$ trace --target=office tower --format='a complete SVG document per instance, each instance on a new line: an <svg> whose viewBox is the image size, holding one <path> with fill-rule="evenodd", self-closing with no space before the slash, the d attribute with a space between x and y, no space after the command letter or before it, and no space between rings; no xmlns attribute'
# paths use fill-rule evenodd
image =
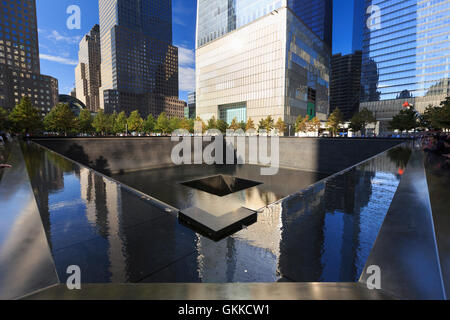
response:
<svg viewBox="0 0 450 320"><path fill-rule="evenodd" d="M450 0L435 1L431 3L429 1L398 0L380 2L370 8L364 27L364 39L362 69L362 91L360 108L367 108L373 111L380 121L381 131L388 131L388 123L401 109L405 101L416 106L416 110L423 112L428 105L437 105L450 94L450 60L449 56L450 48L450 28L448 23ZM369 9L370 1L366 1L365 12Z"/></svg>
<svg viewBox="0 0 450 320"><path fill-rule="evenodd" d="M100 49L100 30L99 25L95 25L89 33L81 41L79 45L79 62L75 70L75 78L77 99L79 99L90 111L97 112L100 108L100 99L99 90L101 86L101 73L100 66L101 62Z"/></svg>
<svg viewBox="0 0 450 320"><path fill-rule="evenodd" d="M36 9L36 4L35 0L24 0L20 1L10 0L1 0L0 5L0 106L8 110L12 110L22 97L26 96L30 97L33 104L41 113L43 116L50 111L53 106L58 102L58 81L54 78L40 74L40 67Z"/></svg>
<svg viewBox="0 0 450 320"><path fill-rule="evenodd" d="M364 24L366 23L365 0L353 0L353 33L352 52L361 51L363 47L363 36Z"/></svg>
<svg viewBox="0 0 450 320"><path fill-rule="evenodd" d="M194 92L192 92L188 94L188 103L186 108L185 109L185 118L190 119L195 119L196 117L196 93Z"/></svg>
<svg viewBox="0 0 450 320"><path fill-rule="evenodd" d="M362 51L356 51L355 53L342 56L341 54L333 55L331 61L331 71L330 94L330 114L337 108L342 112L346 121L350 120L359 109L361 84L361 75Z"/></svg>
<svg viewBox="0 0 450 320"><path fill-rule="evenodd" d="M250 117L256 124L261 119L270 115L276 119L281 118L289 125L290 134L294 134L293 125L298 116L309 114L325 120L329 110L329 83L331 47L325 40L331 35L331 24L318 16L318 21L309 20L310 26L296 14L295 8L300 11L296 1L242 0L233 1L223 0L198 0L196 66L196 83L197 115L206 120L214 116L230 123L235 117L239 121L247 121ZM330 1L322 0L325 7L332 6ZM308 1L308 5L313 6L321 1Z"/></svg>
<svg viewBox="0 0 450 320"><path fill-rule="evenodd" d="M152 113L155 117L164 111L170 115L183 117L185 103L178 99L178 49L172 45L172 11L171 0L99 0L101 55L101 72L102 86L100 90L101 107L108 113L124 111L128 113L138 109L144 117Z"/></svg>

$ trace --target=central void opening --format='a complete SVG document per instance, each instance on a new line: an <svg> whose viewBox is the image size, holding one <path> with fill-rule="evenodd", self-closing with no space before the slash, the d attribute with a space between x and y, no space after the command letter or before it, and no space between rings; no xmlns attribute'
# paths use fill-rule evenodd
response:
<svg viewBox="0 0 450 320"><path fill-rule="evenodd" d="M226 175L217 175L215 176L209 177L197 180L190 181L182 183L182 185L218 196L222 197L241 191L263 184L255 181L248 180Z"/></svg>

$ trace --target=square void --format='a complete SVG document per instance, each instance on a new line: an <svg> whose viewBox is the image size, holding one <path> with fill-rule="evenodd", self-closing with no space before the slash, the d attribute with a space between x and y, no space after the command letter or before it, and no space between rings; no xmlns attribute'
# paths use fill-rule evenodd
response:
<svg viewBox="0 0 450 320"><path fill-rule="evenodd" d="M225 175L218 175L216 176L210 177L192 181L182 183L182 185L209 193L218 196L222 197L244 190L257 186L262 184L262 183L244 179L234 177Z"/></svg>

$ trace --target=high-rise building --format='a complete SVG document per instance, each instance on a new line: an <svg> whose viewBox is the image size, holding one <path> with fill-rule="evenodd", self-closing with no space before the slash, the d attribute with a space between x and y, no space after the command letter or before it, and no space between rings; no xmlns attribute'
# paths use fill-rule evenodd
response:
<svg viewBox="0 0 450 320"><path fill-rule="evenodd" d="M20 1L12 0L1 0L0 6L0 107L10 110L19 102L22 97L26 96L30 97L34 106L44 115L50 111L53 106L58 102L58 81L54 78L40 74L40 67L38 37L36 10L36 0L24 0Z"/></svg>
<svg viewBox="0 0 450 320"><path fill-rule="evenodd" d="M429 1L413 0L394 0L392 1L366 1L364 12L368 12L365 17L363 44L362 73L362 91L360 108L367 108L373 111L380 122L382 131L388 130L388 122L402 109L402 105L406 102L415 105L416 110L422 112L430 104L437 105L450 94L450 37L449 16L450 0Z"/></svg>
<svg viewBox="0 0 450 320"><path fill-rule="evenodd" d="M91 111L96 112L100 110L100 99L99 90L101 86L101 73L100 66L101 62L100 47L100 32L99 25L95 25L89 33L81 41L79 45L79 62L75 70L75 78L77 98Z"/></svg>
<svg viewBox="0 0 450 320"><path fill-rule="evenodd" d="M178 99L178 49L172 45L172 9L171 0L99 0L101 55L101 72L102 86L100 90L100 105L107 113L124 111L128 113L138 109L144 117L149 114L157 116L162 112L183 117L185 103Z"/></svg>
<svg viewBox="0 0 450 320"><path fill-rule="evenodd" d="M188 103L186 108L185 109L185 118L190 119L195 119L196 117L196 93L194 92L192 92L188 94Z"/></svg>
<svg viewBox="0 0 450 320"><path fill-rule="evenodd" d="M359 109L361 84L361 73L362 51L355 51L355 53L347 55L337 54L332 56L331 63L330 103L330 114L337 108L342 112L346 121L350 120Z"/></svg>
<svg viewBox="0 0 450 320"><path fill-rule="evenodd" d="M365 14L365 0L353 0L353 18L354 16L353 25L353 30L352 34L353 38L352 43L352 50L353 52L357 51L361 51L363 47L363 36L364 24L366 23Z"/></svg>
<svg viewBox="0 0 450 320"><path fill-rule="evenodd" d="M282 118L291 128L298 116L308 114L325 119L329 109L329 82L331 50L332 19L325 19L332 7L332 1L324 0L299 1L287 0L238 0L234 1L222 0L198 0L196 64L196 88L197 115L206 120L214 116L230 123L235 118L239 121L246 121L251 117L256 123L269 115L277 119ZM316 8L314 16L306 15L301 11Z"/></svg>

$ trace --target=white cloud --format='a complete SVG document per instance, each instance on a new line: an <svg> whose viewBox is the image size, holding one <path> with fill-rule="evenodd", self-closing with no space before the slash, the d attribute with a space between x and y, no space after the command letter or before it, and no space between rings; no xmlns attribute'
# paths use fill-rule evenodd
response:
<svg viewBox="0 0 450 320"><path fill-rule="evenodd" d="M178 49L178 53L179 65L182 66L190 66L194 64L195 60L195 55L193 50L180 46Z"/></svg>
<svg viewBox="0 0 450 320"><path fill-rule="evenodd" d="M75 44L79 43L82 37L80 36L74 36L70 37L61 35L58 31L54 30L53 30L50 35L49 35L46 37L57 42L65 42L71 44Z"/></svg>
<svg viewBox="0 0 450 320"><path fill-rule="evenodd" d="M70 65L75 66L78 64L78 61L69 59L64 57L48 55L49 54L42 54L41 52L40 57L41 59L50 61L66 65Z"/></svg>
<svg viewBox="0 0 450 320"><path fill-rule="evenodd" d="M179 90L182 91L186 91L188 92L195 91L196 86L195 79L195 69L190 67L181 67L180 65L179 70Z"/></svg>

